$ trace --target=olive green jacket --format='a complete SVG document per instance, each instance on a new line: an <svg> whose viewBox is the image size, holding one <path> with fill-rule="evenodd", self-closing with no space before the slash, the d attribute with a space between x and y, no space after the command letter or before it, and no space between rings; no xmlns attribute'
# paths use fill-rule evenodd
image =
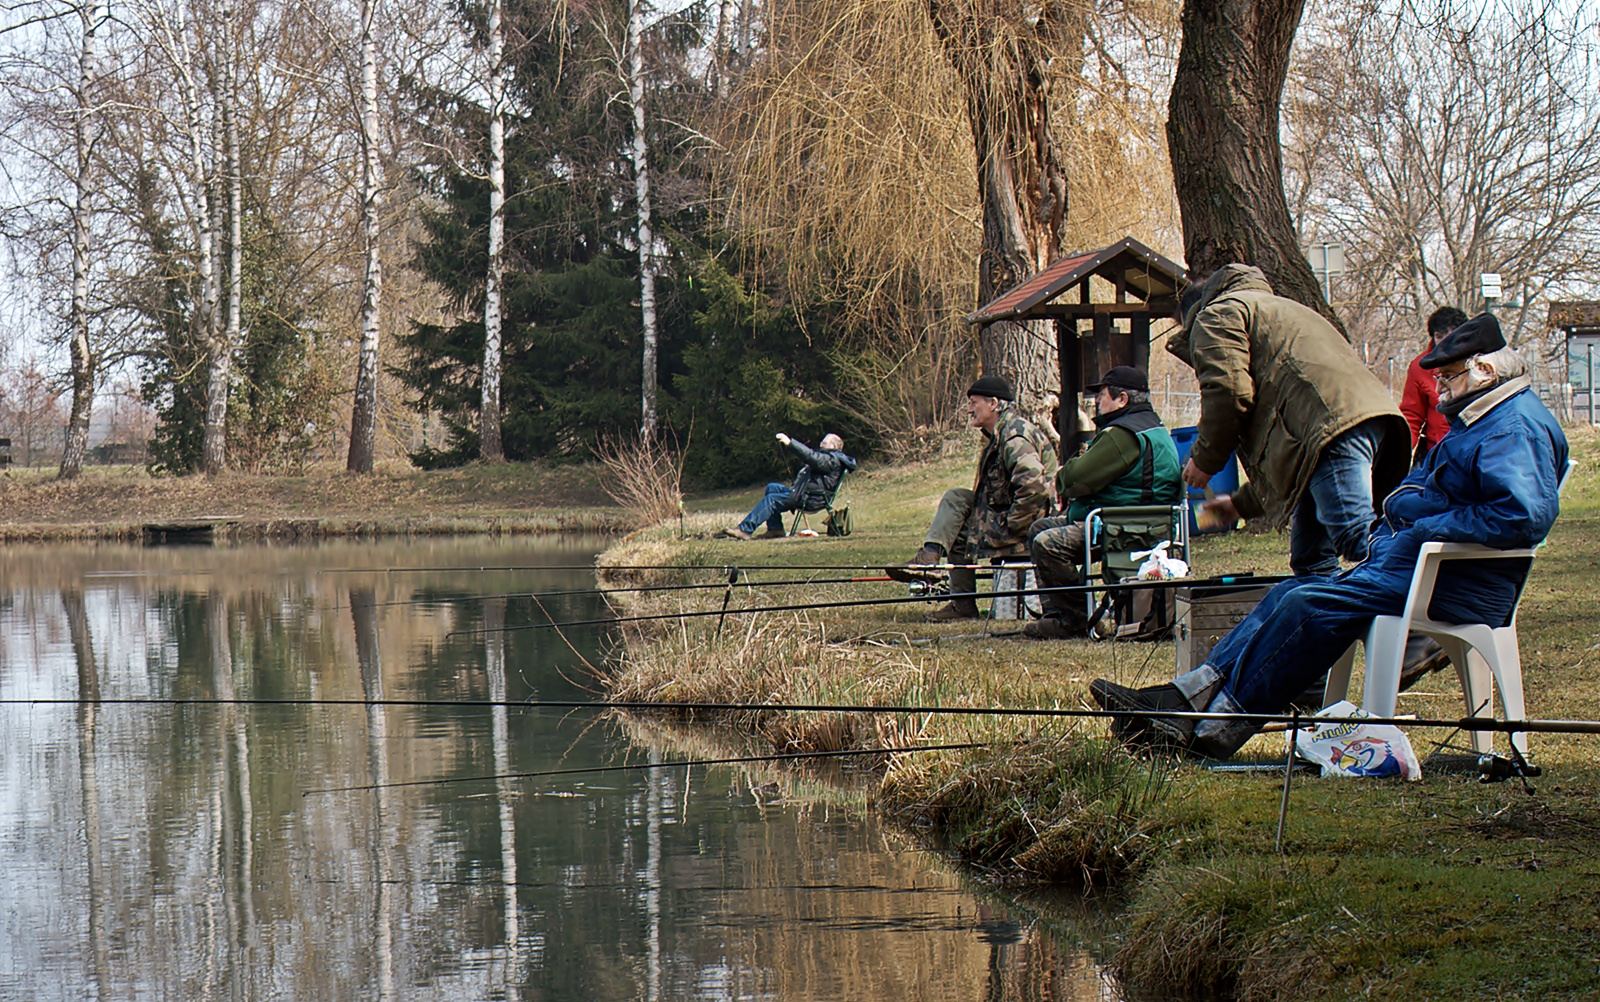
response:
<svg viewBox="0 0 1600 1002"><path fill-rule="evenodd" d="M1234 503L1244 518L1270 516L1280 527L1294 510L1325 447L1338 435L1371 418L1381 419L1383 431L1373 469L1374 499L1381 499L1406 476L1410 430L1387 390L1370 374L1344 336L1315 310L1275 294L1259 269L1230 263L1207 279L1199 299L1184 318L1181 330L1169 339L1167 350L1194 369L1200 381L1201 413L1190 457L1203 472L1220 472L1230 452L1236 453L1250 481L1234 495Z"/></svg>
<svg viewBox="0 0 1600 1002"><path fill-rule="evenodd" d="M974 515L978 530L976 542L981 555L994 556L1025 552L1027 531L1034 520L1050 514L1055 502L1054 478L1057 470L1057 457L1048 436L1011 406L1005 406L992 436L987 432L974 487L975 495Z"/></svg>

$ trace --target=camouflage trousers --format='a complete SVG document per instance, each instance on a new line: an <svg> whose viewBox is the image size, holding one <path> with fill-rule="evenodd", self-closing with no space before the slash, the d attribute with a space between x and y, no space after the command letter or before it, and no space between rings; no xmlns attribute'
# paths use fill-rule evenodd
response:
<svg viewBox="0 0 1600 1002"><path fill-rule="evenodd" d="M1066 514L1038 519L1030 527L1028 533L1029 552L1035 564L1036 576L1041 587L1073 586L1083 583L1082 569L1085 553L1085 535L1082 521L1071 519ZM1045 593L1040 600L1047 614L1071 620L1081 620L1087 615L1084 596L1078 593Z"/></svg>
<svg viewBox="0 0 1600 1002"><path fill-rule="evenodd" d="M956 488L947 491L941 499L925 538L925 544L936 544L943 547L951 563L975 563L980 560L1003 556L1020 556L1023 551L1021 545L996 551L985 545L981 537L976 493L972 489ZM973 569L951 569L949 580L951 592L976 592L976 575Z"/></svg>

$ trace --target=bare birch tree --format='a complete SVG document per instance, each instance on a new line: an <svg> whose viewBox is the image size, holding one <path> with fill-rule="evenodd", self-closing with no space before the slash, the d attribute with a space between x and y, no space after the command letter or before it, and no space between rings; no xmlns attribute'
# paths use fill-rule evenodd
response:
<svg viewBox="0 0 1600 1002"><path fill-rule="evenodd" d="M374 23L379 0L362 0L360 15L360 122L362 167L361 198L361 226L365 251L365 263L360 321L360 340L347 467L350 472L367 473L373 470L378 409L378 363L382 277L380 218L382 199L380 172L376 36Z"/></svg>
<svg viewBox="0 0 1600 1002"><path fill-rule="evenodd" d="M95 93L98 73L97 35L104 15L99 4L93 0L76 8L82 31L77 86L73 95L73 192L70 210L72 269L71 300L68 327L72 399L58 479L70 480L80 475L88 445L88 434L101 357L90 337L89 296L91 200L95 197L93 150L98 131L98 100Z"/></svg>
<svg viewBox="0 0 1600 1002"><path fill-rule="evenodd" d="M640 437L643 442L651 442L657 433L658 334L656 300L657 257L650 194L649 151L646 127L645 78L642 49L647 11L645 0L629 0L626 51L626 74L632 121L630 156L635 188L642 338L641 419Z"/></svg>
<svg viewBox="0 0 1600 1002"><path fill-rule="evenodd" d="M504 239L506 86L504 57L505 43L503 0L491 0L487 34L489 69L489 180L488 261L484 309L485 344L481 378L480 435L480 459L493 462L504 461L501 428L502 338L502 308Z"/></svg>

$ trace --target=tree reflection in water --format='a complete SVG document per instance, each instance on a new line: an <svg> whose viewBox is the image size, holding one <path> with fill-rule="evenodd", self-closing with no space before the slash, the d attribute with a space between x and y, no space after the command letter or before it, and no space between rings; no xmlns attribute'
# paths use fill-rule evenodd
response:
<svg viewBox="0 0 1600 1002"><path fill-rule="evenodd" d="M1069 948L1030 912L981 898L935 860L900 843L861 809L778 771L664 769L540 780L504 778L509 773L693 755L681 735L669 743L594 714L438 706L28 704L0 703L0 891L7 904L7 935L0 938L0 995L50 999L121 998L636 999L1011 999L1112 997L1089 954ZM603 663L608 642L601 632L469 633L544 618L528 599L462 600L461 595L584 588L593 578L575 571L479 573L467 567L582 563L599 540L469 540L240 548L24 547L0 550L0 698L437 699L589 698L584 662ZM590 618L602 610L593 594L544 601L552 618ZM328 574L326 568L459 565L461 572ZM305 797L306 789L363 785L377 790Z"/></svg>

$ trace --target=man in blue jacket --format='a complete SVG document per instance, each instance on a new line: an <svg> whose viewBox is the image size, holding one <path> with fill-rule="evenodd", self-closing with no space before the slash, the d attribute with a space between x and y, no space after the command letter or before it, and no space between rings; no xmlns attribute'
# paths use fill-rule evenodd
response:
<svg viewBox="0 0 1600 1002"><path fill-rule="evenodd" d="M761 538L772 538L785 536L782 513L799 510L810 512L823 510L833 497L845 473L856 469L858 461L843 452L843 442L840 436L832 433L825 435L819 444L820 450L814 450L784 433L778 433L775 440L797 453L804 463L791 485L768 483L763 497L739 525L725 531L726 536L747 540L754 538L753 532L763 521L768 526Z"/></svg>
<svg viewBox="0 0 1600 1002"><path fill-rule="evenodd" d="M1374 615L1401 615L1422 542L1470 542L1501 549L1531 547L1545 538L1558 514L1558 483L1568 461L1568 445L1559 425L1532 390L1527 363L1507 347L1496 319L1484 312L1446 335L1419 363L1436 374L1441 409L1451 420L1451 431L1384 501L1363 562L1333 577L1297 578L1280 584L1210 652L1205 663L1165 685L1132 690L1097 678L1089 693L1102 708L1137 712L1156 710L1270 714L1280 712L1368 630ZM1445 622L1504 622L1512 614L1527 567L1512 561L1461 562L1440 575L1429 612ZM1239 721L1136 718L1122 718L1113 730L1128 741L1158 740L1200 756L1226 759L1259 729Z"/></svg>

